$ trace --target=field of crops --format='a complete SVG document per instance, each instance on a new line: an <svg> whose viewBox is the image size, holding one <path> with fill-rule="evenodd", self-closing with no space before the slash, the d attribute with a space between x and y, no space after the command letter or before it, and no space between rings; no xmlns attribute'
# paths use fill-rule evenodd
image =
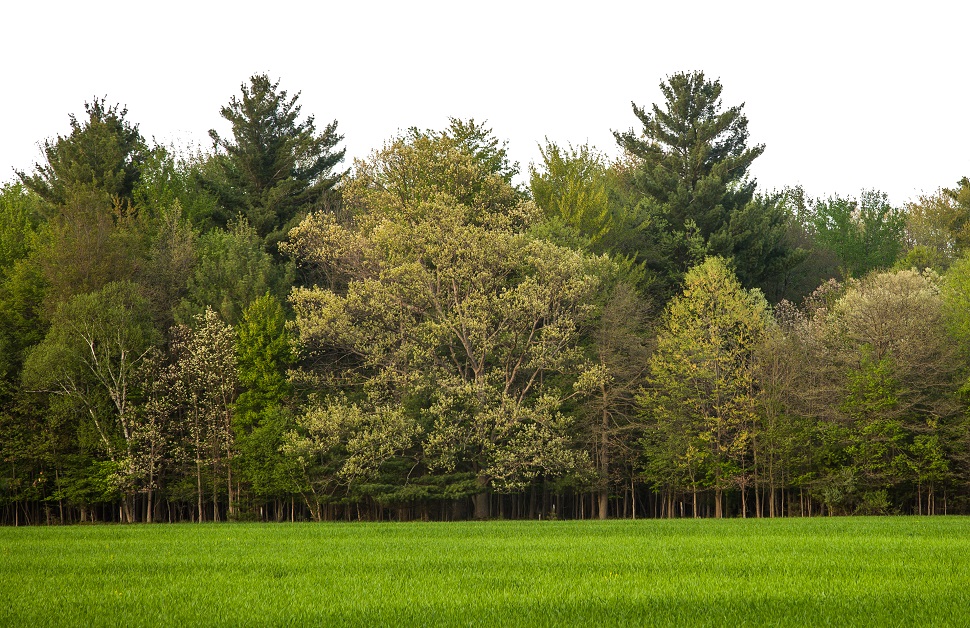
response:
<svg viewBox="0 0 970 628"><path fill-rule="evenodd" d="M826 625L970 625L970 518L812 518L808 519L360 524L202 524L0 529L0 625L375 625L599 625L660 624L725 626L751 624Z"/></svg>

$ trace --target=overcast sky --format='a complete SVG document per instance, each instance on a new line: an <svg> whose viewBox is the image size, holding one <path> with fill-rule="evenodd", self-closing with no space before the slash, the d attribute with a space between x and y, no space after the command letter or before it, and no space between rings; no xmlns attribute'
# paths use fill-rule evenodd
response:
<svg viewBox="0 0 970 628"><path fill-rule="evenodd" d="M970 3L929 0L903 3L816 0L812 2L566 2L494 1L486 3L440 2L216 2L175 0L152 3L110 0L97 3L35 0L5 3L0 12L0 56L4 66L0 112L0 182L14 180L13 169L28 169L40 158L39 141L68 131L68 113L83 114L83 104L96 96L124 106L145 137L166 143L208 145L207 129L226 130L218 111L252 74L266 72L292 93L300 91L304 114L314 114L320 125L336 118L350 156L363 156L406 127L443 128L449 116L486 120L526 172L545 136L560 143L590 143L610 155L617 154L611 131L635 126L630 102L645 105L661 100L658 84L673 72L697 70L722 81L725 107L744 102L752 142L766 144L766 151L751 168L763 189L802 184L811 196L856 194L865 187L883 190L898 204L970 175L970 58L966 42Z"/></svg>

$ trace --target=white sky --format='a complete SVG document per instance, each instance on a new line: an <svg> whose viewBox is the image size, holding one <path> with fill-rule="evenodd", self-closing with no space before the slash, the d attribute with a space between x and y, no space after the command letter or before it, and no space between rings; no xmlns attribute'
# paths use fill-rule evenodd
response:
<svg viewBox="0 0 970 628"><path fill-rule="evenodd" d="M526 171L544 137L562 143L589 143L610 154L617 153L611 130L626 130L636 124L630 105L660 102L659 82L676 71L699 70L722 81L725 107L744 102L752 141L768 146L751 170L763 189L802 183L811 196L854 195L864 188L882 189L898 204L970 175L970 57L967 46L970 2L926 0L920 2L794 1L595 2L461 1L220 2L173 0L165 2L9 1L0 10L0 58L4 67L0 104L0 182L12 181L14 168L29 170L40 157L39 141L68 131L68 113L83 114L83 103L96 96L128 106L129 117L147 138L182 145L207 141L208 128L226 130L218 111L253 73L266 72L291 93L302 91L303 114L315 114L319 127L336 118L350 156L363 156L405 127L444 128L449 116L486 120Z"/></svg>

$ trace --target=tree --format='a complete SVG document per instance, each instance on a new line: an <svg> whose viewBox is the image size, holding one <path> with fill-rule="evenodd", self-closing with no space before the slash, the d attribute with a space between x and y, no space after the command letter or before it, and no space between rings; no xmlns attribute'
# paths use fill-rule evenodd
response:
<svg viewBox="0 0 970 628"><path fill-rule="evenodd" d="M144 259L144 244L137 219L129 207L108 200L98 192L87 191L74 194L39 230L35 248L31 256L32 262L38 266L46 284L44 313L49 318L60 304L79 294L95 292L112 282L132 281L136 279Z"/></svg>
<svg viewBox="0 0 970 628"><path fill-rule="evenodd" d="M35 173L29 176L23 172L17 172L18 177L24 185L55 206L67 203L72 196L82 190L95 190L107 197L123 204L131 204L133 191L139 180L147 149L137 126L125 120L128 110L117 105L107 106L103 97L84 104L87 118L82 124L72 113L70 117L71 133L66 136L58 135L56 139L45 141L43 145L46 164L36 164Z"/></svg>
<svg viewBox="0 0 970 628"><path fill-rule="evenodd" d="M334 266L331 275L348 278L338 289L296 289L291 297L307 381L320 392L306 407L305 424L345 425L361 412L377 423L398 426L378 433L387 435L382 447L367 447L365 451L410 455L429 472L472 475L474 482L451 495L473 495L476 517L488 516L487 490L515 491L539 475L562 477L583 467L583 455L573 449L562 404L574 394L573 382L588 370L577 342L594 311L589 302L598 288L597 265L604 262L526 235L525 230L538 214L534 204L523 202L501 177L446 135L421 134L395 142L360 166L344 192L355 222L349 228L311 215L291 236L287 251L308 253L314 262ZM420 429L425 435L419 451L407 452L409 437ZM348 253L330 256L321 242L342 242ZM385 410L401 406L409 411L402 415ZM342 391L346 400L329 393Z"/></svg>
<svg viewBox="0 0 970 628"><path fill-rule="evenodd" d="M820 453L814 490L831 509L852 512L880 512L891 506L892 490L900 500L907 482L932 501L938 486L931 473L936 465L931 448L953 425L957 410L952 396L959 368L952 341L947 335L938 275L908 270L873 273L860 280L849 282L840 296L830 306L817 308L797 333L804 350L800 366L803 384L794 390L800 413L815 420Z"/></svg>
<svg viewBox="0 0 970 628"><path fill-rule="evenodd" d="M195 263L189 274L182 299L175 309L175 320L187 324L208 307L219 313L222 319L232 325L241 321L244 309L257 298L267 292L278 295L284 294L292 282L292 266L287 264L281 265L275 264L271 255L263 249L259 235L244 219L231 224L228 230L215 229L197 238L195 249ZM159 263L177 263L179 257L171 258L170 254L187 255L188 251L168 250L157 250ZM183 246L186 235L177 230L170 236L177 238L169 244ZM185 270L176 265L172 270L178 270L181 275Z"/></svg>
<svg viewBox="0 0 970 628"><path fill-rule="evenodd" d="M907 204L905 210L906 221L905 232L905 243L911 253L915 250L923 249L922 255L929 258L939 270L944 270L970 247L970 190L970 186L965 178L960 188L953 190L943 189L932 195L920 196L918 200ZM909 253L906 257L917 257Z"/></svg>
<svg viewBox="0 0 970 628"><path fill-rule="evenodd" d="M604 291L606 300L600 311L596 325L591 331L591 352L595 363L601 370L595 389L589 396L585 403L590 439L589 447L598 476L598 514L600 519L607 519L609 496L619 487L629 486L637 456L635 443L641 431L637 415L636 393L642 388L648 362L650 345L646 334L648 308L630 285L622 281Z"/></svg>
<svg viewBox="0 0 970 628"><path fill-rule="evenodd" d="M355 176L341 187L345 212L359 221L367 220L367 215L379 210L379 217L388 217L393 213L404 220L418 218L415 212L427 210L431 201L454 202L474 211L470 217L477 225L485 221L522 224L522 195L506 181L504 161L474 150L475 145L496 143L488 131L470 121L466 124L453 119L451 128L471 127L478 129L480 137L471 147L463 131L457 138L454 131L420 131L413 129L366 159L355 162Z"/></svg>
<svg viewBox="0 0 970 628"><path fill-rule="evenodd" d="M225 210L222 223L245 217L274 253L276 243L308 212L322 209L328 194L341 175L333 170L344 159L345 149L334 150L343 137L336 132L337 122L333 121L318 133L313 115L300 120L299 92L291 97L265 74L257 74L241 85L241 97L232 96L229 104L221 109L221 114L232 126L232 138L223 138L213 129L210 134L217 152L207 183Z"/></svg>
<svg viewBox="0 0 970 628"><path fill-rule="evenodd" d="M457 144L466 154L471 155L474 159L486 172L498 176L508 184L512 186L512 180L519 171L518 163L509 161L507 151L507 141L500 141L494 134L492 129L485 126L488 122L476 123L474 119L463 120L451 117L449 121L449 127L442 132L426 131L431 137L439 140L448 139Z"/></svg>
<svg viewBox="0 0 970 628"><path fill-rule="evenodd" d="M745 515L746 489L750 481L748 465L752 437L756 430L757 412L755 353L769 325L767 305L759 291L745 291L722 258L712 257L686 274L684 293L669 304L657 339L657 347L649 362L649 385L640 398L646 422L648 454L666 463L653 469L672 471L694 492L693 513L698 514L697 489L709 486L715 490L715 517L723 516L723 492L733 486L741 489L742 511ZM671 480L654 477L654 482Z"/></svg>
<svg viewBox="0 0 970 628"><path fill-rule="evenodd" d="M240 477L249 484L257 497L264 499L294 493L296 471L291 468L282 452L285 434L297 428L288 406L294 391L286 373L295 361L282 305L276 298L267 293L253 301L245 310L238 328L236 348L240 393L235 402L233 428L238 453L237 462Z"/></svg>
<svg viewBox="0 0 970 628"><path fill-rule="evenodd" d="M39 198L19 184L0 187L0 399L4 399L18 378L24 350L39 341L43 336L43 325L38 319L38 311L43 292L43 283L37 268L27 257L36 248Z"/></svg>
<svg viewBox="0 0 970 628"><path fill-rule="evenodd" d="M598 248L609 236L614 226L609 188L608 171L603 159L587 146L563 148L547 140L546 147L540 147L543 162L540 169L530 165L530 187L533 199L548 218L560 220L588 241L590 246Z"/></svg>
<svg viewBox="0 0 970 628"><path fill-rule="evenodd" d="M139 473L138 456L139 440L137 402L140 393L138 371L145 357L160 339L152 323L148 303L141 295L137 286L129 282L113 282L96 292L78 295L60 306L54 316L50 330L42 342L29 353L24 370L24 379L27 386L68 398L82 410L88 427L96 434L102 452L110 463L111 483L127 497L123 502L126 521L134 521L134 495L138 485L143 479Z"/></svg>
<svg viewBox="0 0 970 628"><path fill-rule="evenodd" d="M756 288L780 301L780 286L808 256L808 251L792 241L790 234L794 217L788 210L781 193L764 194L759 193L740 209L731 213L727 224L709 238L709 250L731 256L733 267L743 286Z"/></svg>
<svg viewBox="0 0 970 628"><path fill-rule="evenodd" d="M660 88L666 100L663 107L654 104L650 111L633 104L634 113L643 125L642 136L632 131L613 133L619 145L639 160L635 181L641 192L662 206L672 228L682 230L691 219L706 239L728 223L731 213L742 208L753 198L756 183L746 177L751 163L764 152L764 145L748 146L747 118L742 114L743 105L722 109L720 82L707 80L702 72L672 74Z"/></svg>
<svg viewBox="0 0 970 628"><path fill-rule="evenodd" d="M39 197L31 193L21 184L8 184L0 187L0 273L5 273L16 261L26 257L33 245L40 217Z"/></svg>
<svg viewBox="0 0 970 628"><path fill-rule="evenodd" d="M200 521L205 519L203 478L207 466L212 492L212 521L220 520L219 496L221 482L227 489L229 519L237 515L236 491L233 481L233 459L234 455L233 410L238 392L238 377L236 357L236 333L231 326L223 322L215 311L207 307L205 311L195 316L192 327L182 325L173 330L172 349L175 372L174 395L177 403L182 409L182 451L191 459L195 470L198 516Z"/></svg>
<svg viewBox="0 0 970 628"><path fill-rule="evenodd" d="M863 191L858 200L849 198L833 197L816 202L813 207L812 226L817 245L830 250L837 256L842 278L860 278L872 270L890 268L902 251L905 225L905 214L900 210L891 206L886 195L877 191Z"/></svg>
<svg viewBox="0 0 970 628"><path fill-rule="evenodd" d="M193 227L204 232L216 227L217 200L203 183L208 158L200 152L192 154L179 154L174 147L154 145L141 165L141 175L133 195L135 205L140 213L147 213L153 220L178 203L185 217Z"/></svg>
<svg viewBox="0 0 970 628"><path fill-rule="evenodd" d="M613 132L618 143L634 160L627 170L628 184L634 193L630 201L635 209L625 212L636 217L632 224L647 235L642 244L653 249L648 264L659 281L658 288L662 298L678 289L684 272L711 254L734 259L734 266L744 286L764 288L802 261L805 253L794 248L788 234L789 219L778 195L755 196L756 181L747 176L752 162L764 152L764 145L748 146L748 122L741 105L724 109L721 99L722 87L718 80L707 80L702 72L673 74L660 87L666 102L662 105L653 104L649 111L634 104L633 111L644 127L642 132Z"/></svg>

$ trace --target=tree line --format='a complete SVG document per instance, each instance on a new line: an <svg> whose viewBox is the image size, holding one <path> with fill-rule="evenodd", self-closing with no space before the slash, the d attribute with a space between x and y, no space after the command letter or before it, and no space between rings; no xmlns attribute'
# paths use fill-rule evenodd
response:
<svg viewBox="0 0 970 628"><path fill-rule="evenodd" d="M750 144L743 105L725 107L720 82L695 72L672 74L661 85L664 102L632 109L637 127L613 133L623 156L611 160L592 147L545 142L523 185L502 141L482 122L454 119L442 130L410 128L350 165L335 121L320 126L268 75L253 75L220 111L232 135L210 132L212 148L191 154L147 142L124 108L95 98L65 134L42 142L43 160L0 188L0 520L5 524L258 520L807 516L820 514L953 513L970 511L970 180L896 207L879 191L815 199L799 187L765 192L748 172L765 147Z"/></svg>

